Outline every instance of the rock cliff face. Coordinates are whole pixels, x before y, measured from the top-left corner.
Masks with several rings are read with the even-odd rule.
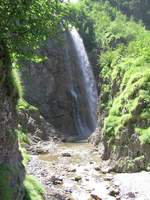
[[[10,80],[9,73],[7,68],[3,66],[2,61],[0,64],[0,120],[0,199],[5,200],[3,199],[12,200],[22,200],[23,198],[23,186],[24,172],[24,168],[21,162],[22,162],[22,158],[20,152],[19,153],[18,143],[15,132],[16,124],[17,126],[16,119],[17,117],[15,109],[16,103],[16,94],[11,85],[9,81]]]
[[[123,72],[119,69],[117,69],[116,77],[110,78],[108,83],[102,74],[101,77],[100,88],[101,92],[99,96],[98,121],[98,127],[95,133],[91,138],[92,143],[98,146],[99,152],[103,160],[109,162],[112,170],[119,172],[135,172],[143,170],[149,170],[150,162],[149,149],[150,151],[149,129],[150,125],[149,114],[149,108],[150,104],[149,91],[150,75],[149,66],[145,66],[145,70],[140,70],[141,65],[138,70],[138,67],[133,70],[131,75],[130,68]],[[124,84],[123,80],[127,80],[126,84]],[[110,74],[114,71],[110,69]],[[106,85],[108,86],[108,90],[106,90]]]
[[[45,43],[43,48],[39,51],[42,55],[47,57],[48,59],[43,62],[39,64],[28,63],[24,63],[24,67],[22,69],[22,76],[25,92],[25,100],[31,104],[39,108],[41,115],[52,125],[60,132],[62,136],[66,137],[71,136],[77,136],[81,130],[80,123],[82,123],[82,126],[87,126],[87,129],[94,129],[90,127],[90,115],[88,107],[88,100],[83,83],[83,76],[81,71],[78,66],[79,65],[78,58],[73,41],[68,31],[62,36],[62,42],[58,41],[52,41],[50,40]],[[85,131],[90,132],[85,129]]]
[[[19,111],[19,120],[18,118],[19,123],[21,126],[21,128],[27,132],[29,137],[32,141],[40,141],[41,139],[44,140],[49,140],[49,139],[54,137],[55,139],[56,135],[62,136],[61,135],[61,133],[49,123],[45,120],[43,116],[42,117],[38,109],[23,109]]]
[[[41,113],[47,121],[51,123],[55,127],[62,131],[66,134],[70,134],[74,128],[72,117],[73,117],[72,112],[72,104],[68,97],[67,84],[68,86],[68,76],[66,68],[66,54],[65,43],[63,40],[60,46],[57,41],[50,40],[45,43],[44,47],[39,51],[43,56],[47,56],[48,59],[42,63],[38,64],[30,63],[25,63],[22,69],[22,77],[25,90],[25,97],[26,101],[35,106],[38,107]]]

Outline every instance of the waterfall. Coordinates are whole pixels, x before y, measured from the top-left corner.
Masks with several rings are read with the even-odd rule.
[[[89,61],[87,53],[85,49],[83,41],[79,34],[75,28],[73,28],[73,29],[69,31],[67,36],[68,44],[69,48],[67,52],[67,58],[70,53],[70,58],[68,59],[69,63],[68,67],[70,79],[69,90],[68,92],[72,102],[73,115],[76,132],[76,135],[80,138],[85,138],[89,136],[95,130],[97,122],[96,121],[96,117],[97,95],[97,91],[95,79],[92,68]]]
[[[97,90],[92,68],[89,61],[82,39],[78,33],[74,27],[72,30],[65,31],[60,37],[64,42],[49,40],[44,43],[43,48],[39,50],[39,53],[45,57],[49,58],[43,62],[38,64],[28,63],[24,63],[24,67],[22,70],[22,77],[24,85],[25,91],[25,97],[26,101],[35,106],[39,108],[40,112],[45,119],[51,124],[64,139],[84,139],[93,133],[96,127],[96,114],[97,94]]]

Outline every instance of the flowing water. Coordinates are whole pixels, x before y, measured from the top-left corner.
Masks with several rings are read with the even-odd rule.
[[[89,109],[91,117],[91,127],[93,131],[96,127],[96,115],[97,97],[97,91],[96,84],[92,69],[84,46],[83,41],[80,36],[76,29],[74,28],[73,28],[70,33],[72,38],[77,55],[79,68],[83,76],[83,82],[85,89],[86,93],[86,97],[88,102]]]
[[[93,133],[96,128],[97,123],[96,116],[97,99],[98,99],[96,83],[95,78],[93,74],[93,70],[88,58],[88,56],[82,39],[79,34],[75,28],[72,28],[72,30],[68,31],[66,35],[66,39],[67,43],[66,48],[66,63],[68,74],[69,83],[68,84],[68,93],[71,99],[72,104],[73,116],[74,123],[76,132],[75,135],[76,135],[81,139],[86,138],[92,133]]]

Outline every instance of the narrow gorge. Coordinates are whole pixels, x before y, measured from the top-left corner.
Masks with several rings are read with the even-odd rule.
[[[51,0],[19,1],[1,0],[0,5],[0,76],[0,181],[0,200],[150,200],[150,63],[150,39],[149,2],[145,0],[127,0],[126,2],[114,0],[65,0],[61,1]]]

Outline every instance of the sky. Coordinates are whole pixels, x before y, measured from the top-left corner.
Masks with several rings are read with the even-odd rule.
[[[78,2],[78,0],[69,0],[74,3]]]

